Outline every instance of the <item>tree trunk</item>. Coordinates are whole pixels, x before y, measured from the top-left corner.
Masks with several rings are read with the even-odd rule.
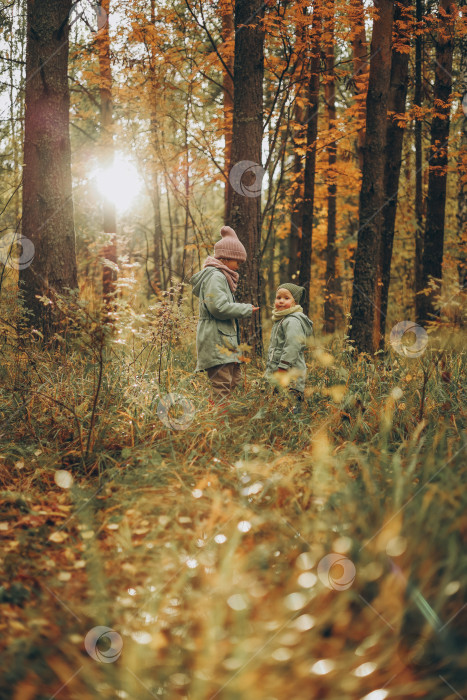
[[[309,302],[311,267],[312,243],[316,161],[316,144],[318,132],[320,50],[321,18],[318,5],[320,0],[314,0],[313,9],[309,84],[308,89],[307,130],[307,140],[305,161],[302,230],[299,260],[299,284],[306,289],[305,298],[302,305],[305,314],[309,313]]]
[[[423,229],[423,156],[422,135],[423,121],[420,113],[415,119],[415,217],[416,221],[415,240],[414,290],[415,294],[415,306],[418,310],[420,298],[418,294],[422,288]],[[420,110],[423,98],[422,87],[423,63],[423,35],[419,33],[415,38],[415,75],[414,106]],[[416,22],[420,32],[424,12],[424,0],[416,0]]]
[[[54,326],[49,307],[37,300],[36,295],[48,296],[77,288],[77,274],[73,214],[69,125],[69,112],[70,102],[67,69],[69,44],[69,14],[71,10],[71,0],[27,0],[27,38],[26,65],[22,235],[31,241],[35,248],[35,257],[31,264],[20,270],[20,283],[26,306],[32,313],[31,321],[42,329],[45,336],[50,336]]]
[[[258,307],[261,298],[260,267],[261,218],[260,173],[263,120],[264,31],[262,20],[265,4],[260,0],[236,0],[235,7],[234,107],[231,162],[240,171],[245,170],[243,177],[232,190],[232,201],[230,223],[246,248],[248,259],[242,267],[238,291],[239,301],[252,303]],[[255,312],[250,321],[242,324],[242,338],[252,347],[255,354],[262,354],[262,338],[260,314]],[[248,162],[254,162],[258,166],[248,166]],[[252,178],[256,173],[256,180],[252,183]]]
[[[337,267],[338,254],[336,244],[336,207],[337,185],[337,173],[335,168],[337,160],[337,144],[334,140],[328,146],[328,169],[327,205],[328,212],[327,225],[326,267],[325,280],[324,325],[323,329],[324,333],[334,333],[338,324],[342,317],[342,313],[339,300],[341,293],[341,283]],[[325,47],[326,79],[324,87],[325,100],[327,111],[329,132],[336,128],[335,84],[336,84],[335,71],[334,22],[335,0],[329,0],[329,9],[330,15],[329,24],[326,34],[330,35]]]
[[[291,205],[292,209],[288,251],[288,276],[291,280],[295,281],[299,272],[298,265],[298,256],[300,243],[303,214],[302,194],[303,178],[302,157],[295,152],[292,169],[292,175],[294,182],[294,188]],[[295,109],[296,115],[299,109],[296,104]]]
[[[234,53],[230,49],[229,42],[233,41],[234,33],[234,24],[232,0],[220,0],[219,4],[222,23],[222,38],[224,47],[223,58],[225,65],[223,68],[223,99],[224,121],[223,127],[225,144],[224,147],[224,169],[226,180],[224,191],[225,206],[224,217],[224,222],[229,225],[231,202],[231,195],[232,191],[229,186],[228,177],[231,165],[232,133],[233,96],[234,92],[233,78],[234,66]]]
[[[20,207],[21,201],[21,191],[19,187],[15,190],[16,184],[19,180],[19,172],[22,155],[21,154],[23,143],[21,131],[24,117],[24,97],[22,91],[16,94],[16,85],[24,82],[24,65],[18,65],[11,60],[8,64],[10,115],[10,130],[13,160],[12,179],[11,185],[13,192],[11,204],[13,208],[12,228],[17,232],[21,221]],[[11,6],[11,16],[12,30],[9,37],[9,53],[10,57],[16,56],[21,63],[24,59],[25,40],[25,24],[23,20],[21,4],[18,8],[13,2]]]
[[[168,284],[167,286],[171,288],[173,284],[174,252],[174,238],[175,238],[171,204],[170,197],[170,183],[166,172],[164,172],[164,184],[166,192],[167,210],[170,234],[169,244],[166,246],[167,250],[167,258],[166,258],[168,270]]]
[[[456,7],[454,0],[440,0],[438,19],[439,23],[436,41],[436,62],[434,92],[433,96],[434,112],[431,124],[431,149],[427,201],[427,207],[422,268],[422,289],[429,289],[428,294],[419,294],[418,320],[425,324],[437,316],[436,301],[441,289],[444,235],[448,154],[448,143],[450,120],[450,99],[452,84],[452,64]]]
[[[365,18],[363,0],[352,0],[348,9],[348,13],[352,28],[352,36],[351,40],[353,57],[355,96],[358,103],[358,107],[357,116],[359,124],[357,135],[357,153],[360,170],[363,168],[363,157],[365,138],[365,119],[366,115],[365,104],[368,86],[368,48],[365,29]]]
[[[105,12],[106,21],[97,32],[95,41],[98,52],[100,76],[99,93],[100,91],[102,147],[101,166],[104,171],[111,169],[114,162],[113,118],[112,79],[110,53],[109,25],[108,20],[110,9],[110,0],[100,0],[97,11]],[[117,262],[116,215],[116,208],[114,203],[103,195],[103,230],[107,240],[102,252],[104,261],[102,282],[103,286],[103,300],[106,310],[110,311],[114,308],[117,276],[116,270]],[[105,261],[110,261],[108,266]]]
[[[461,56],[459,74],[459,89],[462,95],[463,115],[461,130],[461,139],[460,150],[458,159],[459,165],[458,171],[459,175],[458,210],[457,216],[458,228],[458,272],[459,286],[460,290],[467,291],[467,175],[467,37],[465,34],[460,40],[460,48]],[[461,0],[461,6],[465,9],[467,2],[466,0]]]
[[[153,276],[155,292],[160,292],[163,287],[162,268],[163,253],[162,248],[162,231],[160,194],[158,178],[156,173],[154,173],[152,181],[152,188],[151,199],[153,207],[154,221],[153,248],[153,255],[154,271]]]
[[[302,156],[295,152],[294,156],[292,170],[292,175],[294,182],[294,188],[291,205],[292,208],[288,250],[288,276],[290,280],[295,281],[299,273],[298,264],[298,258],[300,243],[303,214],[302,192],[303,186],[303,179]],[[296,119],[298,111],[301,111],[297,105],[295,105]]]
[[[160,292],[163,287],[162,270],[162,262],[163,258],[162,241],[161,201],[157,159],[158,149],[159,128],[157,116],[157,104],[159,88],[158,78],[156,70],[156,53],[153,36],[151,34],[150,41],[150,47],[151,63],[150,68],[151,90],[151,105],[150,109],[151,115],[151,138],[152,152],[151,165],[152,169],[151,186],[151,199],[154,216],[154,227],[153,250],[154,272],[153,274],[154,284],[153,288],[156,293]],[[156,23],[156,0],[151,0],[151,27],[155,29]]]
[[[392,0],[374,0],[378,14],[374,21],[372,38],[369,82],[367,100],[366,132],[360,201],[358,242],[355,261],[353,290],[351,308],[351,323],[350,336],[359,352],[375,353],[378,348],[380,328],[380,310],[377,306],[377,270],[380,246],[382,214],[384,203],[384,176],[387,110],[391,65],[391,43],[394,15],[394,5]]]
[[[405,128],[399,125],[396,115],[405,113],[408,78],[408,70],[410,51],[410,39],[405,39],[406,31],[402,28],[408,24],[407,10],[410,6],[411,0],[399,0],[395,10],[394,20],[395,28],[393,45],[387,121],[384,184],[386,203],[383,210],[383,218],[377,288],[377,299],[376,304],[381,308],[380,321],[380,348],[384,348],[389,289],[391,274],[391,265],[398,197],[398,193],[402,156],[403,139]],[[401,23],[402,31],[398,28]]]
[[[184,132],[185,170],[184,175],[185,193],[184,202],[185,206],[183,230],[183,245],[180,280],[180,288],[178,300],[178,305],[180,306],[183,298],[185,282],[188,237],[190,218],[189,210],[190,196],[190,156],[188,135],[189,133],[189,115],[191,110],[192,90],[192,85],[190,84],[188,90],[188,94],[185,109]]]
[[[299,75],[297,90],[294,105],[294,122],[292,126],[292,142],[294,151],[292,171],[293,187],[291,207],[292,207],[290,232],[288,242],[288,278],[293,281],[298,280],[299,270],[298,256],[302,231],[303,207],[303,168],[302,164],[303,156],[303,144],[306,137],[304,128],[305,112],[303,102],[306,97],[306,79],[308,72],[305,59],[299,58],[296,71]],[[300,57],[306,54],[306,48],[307,34],[305,21],[297,22],[296,29],[298,36],[296,50]]]

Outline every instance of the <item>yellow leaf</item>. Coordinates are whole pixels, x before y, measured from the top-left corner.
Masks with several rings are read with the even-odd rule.
[[[334,363],[334,359],[332,355],[321,348],[316,348],[313,353],[314,358],[324,367],[332,366]]]
[[[340,402],[344,398],[346,391],[346,385],[335,385],[330,387],[329,387],[326,393],[331,396],[332,400],[336,402]]]
[[[403,522],[403,516],[402,512],[400,512],[388,519],[376,538],[375,544],[378,551],[382,551],[385,550],[389,541],[400,535]]]
[[[61,531],[58,531],[51,534],[48,539],[53,542],[58,543],[60,543],[64,541],[68,536],[68,534]]]

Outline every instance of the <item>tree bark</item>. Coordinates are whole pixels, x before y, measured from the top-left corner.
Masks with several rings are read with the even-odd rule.
[[[150,7],[151,33],[149,38],[150,46],[150,82],[151,86],[150,103],[150,115],[151,137],[152,152],[151,165],[151,178],[150,182],[151,192],[151,200],[153,208],[154,221],[153,242],[153,261],[154,265],[153,280],[153,289],[157,294],[162,288],[162,230],[160,204],[160,195],[157,158],[158,150],[158,119],[157,112],[158,90],[158,79],[156,67],[156,54],[154,42],[154,37],[152,33],[155,29],[156,17],[156,4],[155,0],[150,0]]]
[[[306,61],[299,57],[296,71],[299,75],[297,89],[294,104],[294,122],[292,126],[292,142],[294,151],[292,171],[293,187],[291,207],[292,207],[290,231],[288,242],[288,278],[294,282],[299,276],[299,265],[298,260],[300,241],[302,233],[303,205],[303,142],[306,137],[304,126],[305,116],[304,101],[306,97],[306,80],[308,72]],[[298,36],[296,50],[300,57],[306,54],[307,29],[305,21],[297,22],[296,29]]]
[[[108,20],[110,9],[110,0],[101,0],[97,8],[105,12],[106,21],[97,33],[95,41],[98,52],[100,76],[100,83],[99,87],[101,111],[101,131],[102,147],[101,166],[104,171],[111,169],[114,162],[113,123],[113,112],[112,81],[110,51],[109,25]],[[103,196],[103,228],[104,234],[108,234],[106,243],[103,249],[102,254],[104,260],[102,281],[103,289],[103,300],[106,310],[110,311],[114,308],[117,276],[116,269],[117,264],[116,213],[115,204],[109,199]],[[109,265],[104,261],[109,261]]]
[[[190,155],[188,133],[189,135],[189,116],[191,108],[192,92],[192,84],[190,83],[188,90],[188,94],[185,108],[184,131],[184,186],[184,206],[183,243],[180,280],[180,287],[178,299],[178,305],[180,306],[183,298],[185,283],[188,237],[190,218],[189,206],[190,202]]]
[[[294,184],[291,206],[292,209],[290,223],[290,231],[288,243],[288,276],[291,280],[295,281],[299,273],[298,264],[298,259],[300,243],[302,232],[303,208],[302,196],[303,184],[303,177],[302,156],[295,152],[293,160],[292,173]],[[296,121],[304,119],[300,114],[301,111],[297,103],[294,108]]]
[[[387,110],[391,67],[391,43],[394,15],[394,3],[390,0],[374,0],[378,14],[374,21],[371,48],[370,70],[366,114],[366,132],[360,201],[358,242],[355,261],[353,290],[351,308],[351,323],[350,336],[359,352],[374,353],[379,348],[380,319],[380,309],[377,305],[377,270],[381,235],[382,209],[384,205],[384,176]]]
[[[453,0],[440,0],[438,19],[439,23],[436,41],[436,62],[434,92],[433,96],[434,110],[431,125],[431,149],[428,186],[426,222],[422,263],[422,289],[430,289],[427,294],[421,293],[418,297],[419,301],[417,317],[420,323],[426,324],[437,316],[436,302],[441,290],[443,254],[448,155],[448,143],[450,120],[450,100],[452,85],[452,66],[456,4]]]
[[[423,121],[420,114],[415,119],[415,217],[416,221],[415,240],[415,256],[414,277],[415,307],[418,307],[420,298],[418,294],[422,288],[423,229],[423,158],[422,135]],[[423,96],[422,89],[423,61],[423,37],[421,29],[424,13],[424,0],[416,0],[416,24],[420,32],[415,36],[415,75],[414,106],[420,110],[422,105]]]
[[[262,23],[264,4],[261,0],[236,0],[235,8],[234,104],[231,163],[235,165],[249,161],[260,166],[263,125],[264,30]],[[260,264],[261,260],[261,196],[251,196],[252,192],[258,192],[258,177],[252,182],[252,168],[246,169],[243,178],[232,191],[232,199],[230,223],[246,248],[248,259],[241,269],[237,296],[239,300],[258,306],[261,298]],[[255,312],[250,321],[242,323],[242,339],[252,347],[254,353],[260,355],[262,351],[262,338],[260,314]]]
[[[304,313],[308,314],[309,310],[313,223],[316,165],[316,144],[318,132],[319,88],[320,50],[321,18],[319,10],[319,0],[314,0],[312,25],[311,52],[309,68],[310,72],[308,90],[307,125],[307,138],[304,177],[303,211],[302,222],[302,232],[299,255],[299,284],[306,289],[305,298],[302,304]]]
[[[21,131],[24,117],[24,97],[21,90],[17,96],[15,84],[22,84],[24,77],[24,67],[21,62],[19,66],[10,60],[8,64],[10,115],[10,128],[13,162],[11,187],[14,191],[19,175],[23,142]],[[16,7],[14,2],[11,7],[11,18],[12,30],[9,37],[9,57],[17,56],[20,61],[24,60],[25,40],[25,25],[22,15],[22,6]],[[21,201],[21,191],[18,187],[12,196],[12,202],[13,214],[12,221],[14,232],[18,231],[21,219],[20,209]]]
[[[162,239],[163,235],[161,216],[160,187],[157,174],[153,175],[151,199],[153,207],[154,221],[153,248],[153,255],[154,271],[153,276],[155,289],[156,293],[165,288],[165,280],[162,273],[163,261]]]
[[[219,5],[221,15],[222,27],[222,37],[224,49],[223,58],[225,65],[222,67],[223,71],[223,100],[224,122],[223,126],[224,136],[224,169],[226,180],[224,191],[225,206],[224,217],[225,223],[228,224],[230,219],[231,197],[232,190],[229,186],[228,177],[231,165],[232,133],[233,97],[234,91],[233,78],[234,68],[234,54],[230,49],[229,43],[231,42],[234,36],[234,21],[232,0],[220,0]]]
[[[27,29],[24,150],[22,235],[31,241],[35,248],[35,257],[31,264],[20,271],[19,279],[26,306],[32,313],[31,321],[40,328],[47,338],[53,331],[55,322],[52,318],[51,309],[36,299],[37,295],[52,296],[77,287],[77,274],[73,215],[69,121],[70,102],[68,81],[69,19],[71,0],[27,0]]]
[[[326,285],[324,307],[324,324],[323,329],[324,333],[334,333],[338,324],[342,317],[342,313],[340,304],[341,284],[339,273],[337,269],[338,254],[336,244],[336,221],[337,173],[335,168],[337,161],[337,144],[334,140],[328,146],[328,165],[327,208],[328,212],[327,223],[326,267],[325,280]],[[324,88],[325,100],[327,111],[329,132],[336,128],[336,120],[335,87],[336,83],[335,70],[334,21],[335,0],[329,0],[329,10],[330,14],[327,31],[329,38],[325,45],[326,78]]]
[[[357,154],[360,170],[363,168],[363,157],[365,138],[365,119],[366,115],[365,104],[368,86],[368,48],[365,29],[365,18],[363,0],[352,0],[348,9],[349,18],[352,25],[352,36],[351,40],[353,57],[355,96],[358,103],[357,117],[360,124],[357,134]]]
[[[399,0],[395,7],[394,23],[395,27],[394,32],[387,121],[384,184],[386,203],[383,210],[383,218],[377,288],[377,299],[376,304],[381,308],[380,319],[380,347],[384,350],[384,344],[389,288],[391,276],[391,266],[398,197],[398,193],[402,156],[402,150],[405,127],[399,125],[397,115],[405,113],[407,92],[409,59],[410,53],[410,40],[406,29],[408,18],[405,13],[410,6],[411,0]]]
[[[467,180],[467,37],[465,34],[460,40],[460,50],[461,56],[459,74],[459,89],[462,95],[463,115],[461,130],[461,140],[458,160],[459,164],[458,172],[459,176],[458,207],[457,219],[458,227],[457,235],[458,237],[458,272],[459,286],[460,290],[467,291]],[[460,6],[465,9],[467,5],[467,0],[461,0]]]
[[[298,256],[302,231],[303,207],[302,199],[303,177],[302,156],[295,152],[294,156],[292,170],[292,175],[294,182],[294,189],[292,197],[291,208],[292,206],[288,252],[288,277],[294,281],[299,273],[298,264]],[[295,116],[296,120],[300,119],[299,113],[302,111],[296,103],[295,108]]]

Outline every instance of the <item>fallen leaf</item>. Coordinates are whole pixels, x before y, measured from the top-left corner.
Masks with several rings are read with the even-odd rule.
[[[68,534],[61,531],[58,531],[51,534],[48,539],[53,542],[58,543],[62,543],[66,538],[67,540]]]
[[[59,572],[58,577],[57,575],[58,580],[65,582],[70,580],[71,578],[71,574],[70,572],[62,571],[63,572]]]

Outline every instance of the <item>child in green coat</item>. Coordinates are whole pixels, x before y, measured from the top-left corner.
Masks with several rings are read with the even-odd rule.
[[[313,323],[304,313],[300,304],[304,297],[305,289],[292,283],[284,283],[277,289],[275,303],[272,317],[274,322],[268,352],[266,371],[266,376],[272,377],[275,373],[280,372],[288,373],[286,383],[290,392],[295,396],[297,403],[294,409],[295,414],[300,412],[304,394],[306,374],[306,365],[304,354],[307,338],[313,335]]]
[[[250,304],[236,303],[234,295],[239,277],[238,271],[239,264],[247,259],[246,250],[231,227],[225,226],[221,228],[221,240],[214,245],[214,257],[208,256],[201,271],[196,274],[189,280],[193,287],[193,292],[199,299],[199,317],[196,342],[197,346],[197,362],[196,371],[206,370],[212,385],[213,397],[216,403],[224,401],[240,381],[240,357],[237,349],[240,342],[238,319],[251,317],[252,313],[260,309]]]

